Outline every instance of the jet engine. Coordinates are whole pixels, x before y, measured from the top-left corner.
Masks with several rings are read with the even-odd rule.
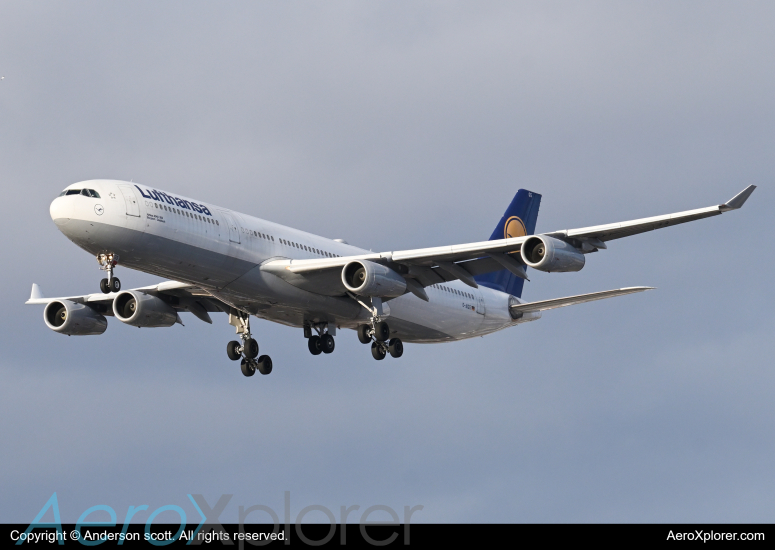
[[[585,266],[585,256],[577,249],[564,241],[546,236],[539,235],[528,238],[521,247],[521,257],[528,266],[544,272],[572,272],[579,271]]]
[[[386,297],[397,297],[404,294],[407,287],[405,279],[393,270],[380,264],[366,260],[354,260],[345,265],[342,271],[342,282],[347,289],[355,294],[363,296]]]
[[[49,328],[56,332],[68,335],[100,335],[107,329],[107,321],[105,317],[88,306],[68,300],[48,302],[44,310],[44,321]]]
[[[178,318],[177,312],[163,300],[155,296],[136,291],[123,291],[118,294],[113,302],[113,310],[115,315],[120,321],[133,326],[146,328],[169,327],[175,324]]]

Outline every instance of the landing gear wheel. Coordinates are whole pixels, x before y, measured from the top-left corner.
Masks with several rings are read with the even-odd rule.
[[[357,332],[359,341],[363,344],[368,344],[372,342],[371,337],[369,333],[370,328],[368,325],[362,324],[357,327]]]
[[[373,342],[371,348],[372,356],[377,360],[383,360],[387,354],[384,349],[379,343]]]
[[[390,355],[394,358],[398,358],[402,356],[403,352],[403,346],[402,342],[399,338],[395,338],[390,340],[389,347],[389,351]]]
[[[311,354],[315,355],[319,355],[323,350],[321,340],[319,336],[313,334],[308,340],[308,347]]]
[[[112,277],[109,281],[109,288],[111,292],[119,292],[121,289],[121,283],[119,279],[115,277]]]
[[[257,368],[259,372],[263,375],[269,375],[272,371],[272,361],[270,357],[266,355],[262,355],[258,360],[256,368]]]
[[[322,351],[327,354],[329,354],[333,352],[335,348],[335,342],[333,336],[325,332],[320,338]]]
[[[110,293],[110,290],[109,281],[107,278],[103,278],[100,282],[100,288],[102,292],[106,294]]]
[[[254,359],[258,356],[259,352],[259,348],[258,344],[256,340],[251,338],[245,340],[243,352],[246,358],[250,359]]]
[[[249,377],[255,375],[256,368],[253,362],[246,359],[242,359],[241,365],[241,369],[244,376]]]
[[[241,347],[239,341],[230,341],[227,345],[227,354],[229,358],[234,361],[238,360],[242,357],[239,349]]]
[[[374,336],[376,340],[380,342],[384,342],[389,339],[390,331],[388,324],[383,321],[375,324],[375,332]]]

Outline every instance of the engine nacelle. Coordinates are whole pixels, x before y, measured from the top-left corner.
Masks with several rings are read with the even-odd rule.
[[[88,306],[67,300],[49,302],[44,309],[44,321],[49,328],[56,332],[68,335],[100,335],[107,329],[107,321],[105,317]]]
[[[380,264],[366,260],[354,260],[345,265],[342,271],[342,282],[347,289],[355,294],[363,296],[386,297],[397,297],[403,295],[406,291],[407,286],[404,278],[393,270]]]
[[[114,314],[120,321],[133,326],[146,328],[169,327],[175,324],[178,318],[177,312],[163,300],[155,296],[136,291],[123,291],[118,294],[114,300],[113,305]]]
[[[561,240],[546,236],[532,236],[523,243],[521,250],[521,258],[529,267],[546,272],[572,272],[579,271],[585,266],[585,256],[577,249],[571,245]]]

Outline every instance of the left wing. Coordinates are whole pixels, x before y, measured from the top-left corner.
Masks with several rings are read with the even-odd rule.
[[[341,273],[344,266],[352,261],[366,260],[386,265],[404,277],[407,282],[407,291],[427,300],[423,287],[458,279],[474,288],[478,286],[474,279],[475,275],[507,269],[519,277],[527,279],[525,267],[519,254],[522,245],[530,236],[519,237],[412,250],[385,252],[334,258],[294,260],[273,260],[261,265],[261,269],[274,274],[293,285],[315,293],[333,296],[345,295],[346,290],[341,280]],[[711,207],[605,225],[540,234],[561,240],[575,247],[579,253],[588,253],[607,248],[605,242],[616,239],[721,214],[741,207],[757,186],[750,185],[727,202]]]
[[[175,281],[168,281],[155,285],[133,289],[128,289],[138,292],[159,297],[177,311],[188,311],[201,320],[208,323],[213,323],[208,312],[229,312],[234,306],[221,300],[206,289],[189,284]],[[44,297],[38,285],[33,283],[30,299],[24,303],[45,305],[55,301],[68,301],[89,306],[104,315],[113,315],[112,304],[118,293],[97,293],[77,296],[57,297],[50,298]]]

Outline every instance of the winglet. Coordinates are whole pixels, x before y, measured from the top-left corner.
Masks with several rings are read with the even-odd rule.
[[[30,301],[35,300],[43,299],[45,297],[44,296],[41,291],[39,286],[37,284],[33,283],[30,297]]]
[[[749,185],[749,186],[729,200],[725,204],[721,205],[721,209],[724,211],[732,210],[741,208],[746,201],[756,188],[756,185]]]

